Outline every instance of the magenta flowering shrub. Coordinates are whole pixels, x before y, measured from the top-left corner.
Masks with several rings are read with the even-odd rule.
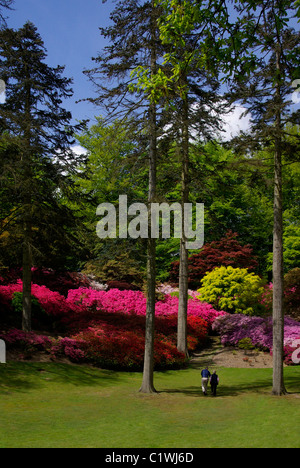
[[[76,289],[80,287],[90,287],[102,289],[107,289],[107,286],[96,282],[94,279],[84,274],[77,272],[61,272],[46,268],[41,268],[31,267],[32,277],[32,282],[38,285],[45,286],[52,291],[56,291],[65,297],[70,289]],[[0,279],[0,284],[6,285],[18,283],[16,282],[22,279],[22,268],[8,270]]]
[[[51,290],[44,286],[33,284],[32,287],[32,295],[38,299],[40,305],[45,311],[49,316],[56,317],[60,317],[75,312],[79,313],[83,310],[76,304],[72,304],[66,300],[66,298],[59,293]],[[0,305],[9,309],[11,308],[13,295],[17,292],[22,293],[23,288],[23,284],[21,280],[18,280],[17,283],[4,286],[0,286]]]
[[[52,339],[47,336],[42,335],[38,335],[32,332],[26,332],[16,329],[12,329],[6,332],[2,332],[0,335],[0,339],[4,340],[6,344],[10,347],[27,349],[32,348],[41,351],[50,351],[53,343]]]
[[[67,301],[73,304],[87,308],[92,308],[110,313],[115,313],[134,314],[144,316],[146,315],[146,306],[147,302],[144,293],[140,291],[121,291],[117,289],[113,289],[108,291],[97,291],[87,288],[80,288],[78,289],[69,291]],[[222,311],[216,311],[210,304],[204,303],[195,298],[188,300],[188,316],[200,317],[204,320],[211,326],[214,321],[217,317],[227,314]],[[156,302],[156,317],[163,316],[176,315],[178,312],[178,297],[166,294],[163,300]]]
[[[83,345],[82,341],[66,337],[64,338],[59,338],[54,342],[50,352],[53,358],[64,356],[68,357],[71,361],[76,362],[80,362],[85,360],[85,352],[81,349]]]
[[[273,343],[273,334],[272,317],[263,318],[261,317],[245,316],[240,314],[230,315],[217,318],[214,323],[212,329],[221,335],[221,342],[224,346],[229,345],[235,346],[239,344],[240,341],[247,338],[251,340],[253,346],[266,351],[272,351]],[[286,349],[296,340],[300,338],[300,323],[289,317],[285,317],[284,326],[284,342]]]
[[[48,336],[37,334],[33,332],[26,332],[16,329],[12,329],[8,331],[0,333],[0,339],[4,340],[8,349],[14,349],[27,354],[31,354],[37,351],[44,351],[54,358],[66,356],[73,362],[79,362],[84,360],[85,356],[84,351],[79,347],[83,344],[78,340],[67,338],[61,338],[55,339]]]

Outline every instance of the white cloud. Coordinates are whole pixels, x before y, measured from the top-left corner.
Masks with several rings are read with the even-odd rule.
[[[79,155],[86,154],[89,152],[86,149],[79,145],[75,145],[71,147],[72,152],[76,155]]]
[[[223,116],[224,125],[223,128],[224,132],[221,133],[220,138],[224,141],[228,141],[232,138],[239,135],[241,131],[246,132],[250,130],[251,126],[250,120],[251,116],[250,114],[243,116],[246,109],[240,105],[234,105],[231,112]]]

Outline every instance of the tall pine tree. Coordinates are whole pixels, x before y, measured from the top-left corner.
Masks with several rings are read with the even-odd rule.
[[[17,197],[15,203],[18,207],[18,220],[21,230],[23,257],[23,329],[29,332],[31,328],[31,271],[33,264],[33,251],[40,249],[36,240],[36,224],[40,233],[45,233],[50,226],[46,227],[50,219],[50,210],[54,216],[50,225],[55,224],[55,213],[57,209],[58,188],[66,184],[65,169],[71,168],[74,157],[70,148],[73,141],[72,135],[74,130],[70,124],[72,115],[61,106],[63,100],[72,96],[71,81],[63,76],[64,67],[52,68],[45,63],[46,55],[44,44],[35,26],[28,21],[20,30],[4,29],[0,31],[0,74],[6,85],[6,102],[0,108],[0,130],[3,136],[8,134],[12,150],[11,157],[16,159],[10,166],[15,182]]]
[[[268,1],[262,3],[257,1],[241,1],[238,10],[241,16],[248,50],[247,55],[252,51],[252,60],[246,59],[241,64],[240,72],[237,76],[236,97],[240,98],[240,102],[246,106],[252,117],[252,133],[245,138],[245,142],[257,149],[266,148],[274,153],[274,215],[273,238],[273,394],[277,395],[286,394],[284,382],[283,363],[284,330],[283,277],[284,272],[283,259],[283,195],[282,158],[284,154],[288,161],[299,151],[300,135],[290,135],[288,124],[300,124],[300,111],[294,111],[291,96],[294,90],[293,83],[299,76],[300,33],[295,31],[289,22],[297,13],[295,2],[287,0]]]
[[[145,351],[143,381],[140,391],[146,393],[155,392],[153,379],[154,359],[154,332],[155,310],[156,270],[156,241],[150,236],[151,228],[150,205],[156,198],[157,133],[158,121],[158,111],[156,103],[145,93],[136,87],[136,78],[133,72],[139,67],[146,67],[152,76],[156,73],[160,44],[157,28],[158,10],[154,4],[154,0],[148,1],[137,1],[129,0],[127,3],[119,2],[111,15],[112,26],[101,29],[102,36],[110,41],[110,45],[106,46],[102,52],[94,60],[96,64],[95,68],[85,72],[95,85],[97,97],[90,101],[106,110],[106,118],[122,118],[130,116],[130,120],[133,125],[128,127],[128,131],[140,142],[141,152],[148,155],[149,179],[148,201],[149,207],[149,232],[147,244],[147,304],[145,342]]]
[[[158,73],[146,82],[142,74],[140,79],[144,86],[153,90],[152,95],[156,98],[164,98],[165,105],[173,110],[175,119],[170,119],[169,124],[175,120],[175,127],[179,136],[177,141],[181,157],[181,194],[182,214],[185,206],[189,201],[190,157],[190,145],[192,133],[196,132],[198,138],[205,140],[210,139],[221,126],[221,116],[226,110],[226,104],[219,94],[219,82],[217,78],[217,69],[215,61],[206,54],[207,47],[217,42],[216,35],[220,32],[215,23],[216,19],[213,10],[208,12],[204,7],[199,6],[198,16],[193,14],[195,6],[190,0],[166,1],[157,0],[156,4],[160,6],[163,13],[159,22],[161,35],[165,49],[164,69],[158,69]],[[188,272],[188,253],[185,220],[183,215],[182,220],[182,234],[180,244],[179,295],[177,348],[181,352],[188,356],[187,339]],[[223,11],[219,12],[216,6],[216,11],[223,17]]]

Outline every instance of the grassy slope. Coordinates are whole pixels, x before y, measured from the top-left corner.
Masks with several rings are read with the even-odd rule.
[[[202,396],[200,388],[200,371],[193,369],[155,373],[155,384],[159,394],[150,396],[137,393],[141,382],[141,374],[119,373],[66,364],[11,363],[0,366],[0,447],[49,447],[146,448],[246,447],[300,447],[300,368],[285,368],[285,375],[288,391],[296,393],[283,397],[271,396],[272,369],[219,369],[221,384],[217,398]]]

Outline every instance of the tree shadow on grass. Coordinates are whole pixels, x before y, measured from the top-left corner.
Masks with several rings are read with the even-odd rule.
[[[233,397],[248,393],[253,393],[271,395],[272,387],[272,380],[268,375],[266,378],[253,380],[253,382],[237,383],[232,382],[232,384],[228,385],[221,384],[218,388],[217,393],[217,397]],[[201,397],[205,398],[202,392],[201,385],[195,386],[173,389],[166,389],[159,392],[159,393],[176,394],[182,394],[186,396]],[[299,386],[299,376],[295,375],[296,376],[290,376],[286,379],[285,383],[288,393],[292,395],[300,395]],[[210,396],[211,392],[210,385],[208,388],[208,395]]]
[[[119,381],[119,376],[116,372],[84,366],[60,363],[42,363],[8,362],[10,363],[0,365],[0,394],[5,394],[13,392],[23,392],[32,389],[37,389],[43,387],[47,382],[61,384],[70,384],[76,386],[95,386],[102,388],[114,384]]]

